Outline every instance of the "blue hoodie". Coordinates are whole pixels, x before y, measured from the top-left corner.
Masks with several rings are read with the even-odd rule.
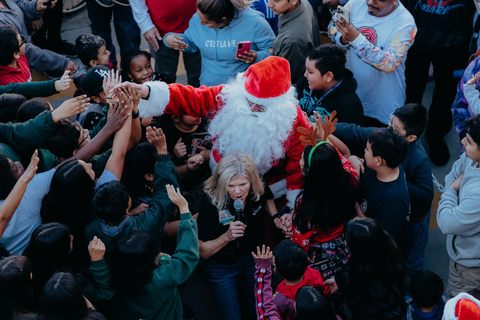
[[[200,50],[202,59],[202,72],[200,78],[200,85],[214,86],[226,83],[238,73],[246,71],[250,65],[235,59],[236,54],[237,42],[244,41],[252,41],[251,50],[257,51],[257,58],[256,63],[271,55],[272,42],[275,38],[274,33],[262,14],[250,8],[240,11],[236,11],[234,18],[229,25],[222,28],[209,28],[201,24],[198,14],[194,14],[189,23],[189,27],[184,34],[178,34],[185,39],[183,41],[189,46],[183,52],[195,52]],[[173,33],[168,33],[163,37],[166,47],[165,39],[168,35]]]

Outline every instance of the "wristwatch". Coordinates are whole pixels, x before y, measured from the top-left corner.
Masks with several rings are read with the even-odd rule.
[[[272,221],[276,219],[276,218],[280,218],[282,216],[278,213],[275,214],[271,217]]]
[[[139,116],[139,112],[132,112],[132,119],[137,119]]]

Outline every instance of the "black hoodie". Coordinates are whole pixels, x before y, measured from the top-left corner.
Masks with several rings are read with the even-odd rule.
[[[350,70],[345,69],[340,86],[328,94],[324,99],[314,110],[318,112],[323,116],[328,115],[336,109],[337,113],[338,122],[355,123],[353,124],[363,125],[364,113],[362,104],[356,93],[357,86],[357,82],[353,76],[353,74]],[[298,95],[299,105],[303,111],[308,112],[309,108],[314,105],[323,94],[318,91],[314,91],[310,99],[308,99],[310,91],[307,80],[303,75],[297,83],[296,87]],[[313,115],[313,110],[307,115],[309,116]]]

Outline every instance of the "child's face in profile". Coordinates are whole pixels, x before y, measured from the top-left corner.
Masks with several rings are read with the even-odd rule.
[[[152,81],[153,77],[153,69],[149,61],[145,55],[141,54],[133,58],[130,63],[130,70],[129,77],[133,79],[135,83],[142,84],[148,81]]]
[[[97,61],[97,65],[99,65],[108,66],[109,62],[110,52],[107,50],[105,45],[98,49]]]

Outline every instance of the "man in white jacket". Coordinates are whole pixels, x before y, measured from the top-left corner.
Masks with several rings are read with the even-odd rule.
[[[442,232],[447,235],[447,251],[450,257],[450,266],[447,293],[453,297],[459,293],[480,287],[480,170],[479,166],[480,158],[480,114],[467,119],[467,133],[462,142],[466,151],[454,164],[451,171],[445,178],[446,189],[441,198],[437,213],[437,222]]]

